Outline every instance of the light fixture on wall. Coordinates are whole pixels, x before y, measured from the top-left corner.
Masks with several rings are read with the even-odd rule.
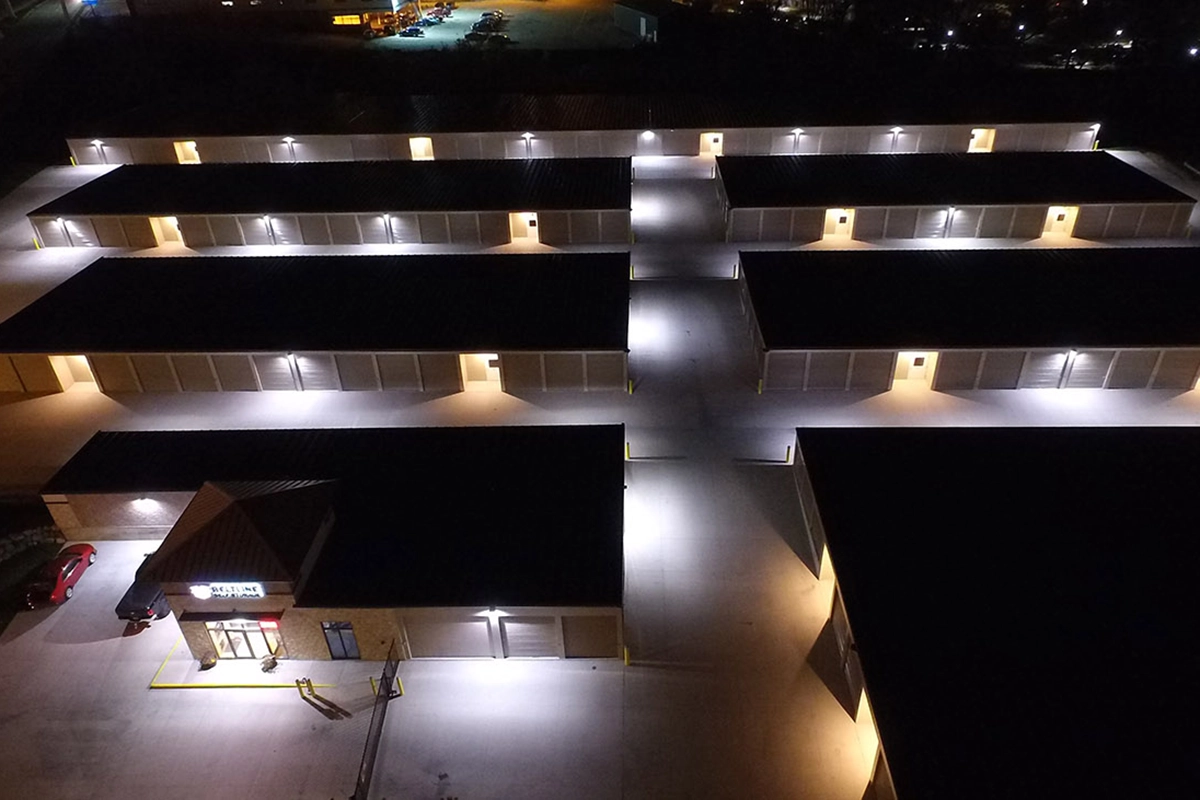
[[[101,139],[93,139],[90,143],[95,147],[102,164],[107,164],[106,154],[103,147],[104,143]]]
[[[291,161],[296,162],[296,155],[294,147],[295,138],[291,136],[286,136],[281,139],[288,147]]]
[[[655,138],[655,134],[651,130],[646,130],[641,133],[641,139],[645,142],[650,142]]]
[[[531,157],[532,151],[531,142],[534,136],[531,132],[524,132],[521,136],[525,143],[527,157]]]

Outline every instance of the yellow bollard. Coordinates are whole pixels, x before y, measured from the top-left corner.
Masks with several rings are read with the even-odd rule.
[[[632,379],[628,379],[628,394],[632,395],[633,394],[634,386]]]
[[[791,462],[791,452],[792,448],[789,444],[786,449],[785,459],[785,463],[790,464]]]
[[[302,686],[301,679],[297,678],[295,682],[296,687],[301,698],[304,699],[304,694]]]
[[[369,679],[371,686],[373,695],[378,695],[378,688],[375,680],[373,676],[370,676]]]
[[[399,675],[397,675],[396,678],[397,687],[399,692],[399,695],[402,696],[404,695],[404,689]]]
[[[634,266],[632,263],[630,266],[630,270],[629,274],[630,280],[634,280],[635,276],[634,271]]]
[[[43,249],[37,237],[35,235],[32,239],[36,251],[37,250]]]
[[[70,156],[70,163],[72,167],[77,167],[78,165],[74,156]]]
[[[625,448],[625,460],[627,461],[631,460],[631,452],[630,443],[626,441]]]
[[[304,679],[308,692],[309,696],[315,696],[315,689],[311,678],[306,677]]]
[[[625,666],[630,666],[631,661],[630,660],[630,656],[629,649],[627,646],[623,648],[624,654],[624,662]]]
[[[763,392],[763,380],[760,378],[757,385],[757,392],[760,396]]]

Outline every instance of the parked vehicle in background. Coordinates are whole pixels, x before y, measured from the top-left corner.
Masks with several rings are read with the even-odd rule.
[[[424,37],[424,30],[416,25],[413,25],[399,32],[399,36],[408,38],[419,37]]]
[[[143,569],[153,554],[148,554],[135,573],[135,579],[115,608],[116,615],[120,619],[136,622],[142,622],[165,617],[170,613],[170,608],[161,586],[158,582],[144,579],[140,576]]]
[[[58,605],[68,600],[74,595],[74,588],[85,571],[96,559],[96,550],[92,545],[83,543],[69,545],[59,552],[51,561],[44,565],[35,578],[28,584],[26,594],[26,604],[31,609],[47,605]]]

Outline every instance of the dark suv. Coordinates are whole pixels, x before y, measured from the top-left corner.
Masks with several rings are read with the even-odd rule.
[[[119,619],[135,622],[140,622],[163,618],[170,613],[170,607],[159,583],[142,579],[140,574],[146,563],[153,554],[149,554],[135,573],[135,579],[118,604],[115,611]]]

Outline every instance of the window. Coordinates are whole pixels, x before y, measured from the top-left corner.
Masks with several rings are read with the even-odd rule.
[[[360,16],[356,14],[351,15],[337,15],[333,17],[333,25],[352,25],[356,26],[361,24],[362,20]]]
[[[278,623],[274,620],[247,620],[236,619],[220,622],[206,622],[206,628],[219,659],[260,659],[277,652],[282,644],[278,629]]]
[[[359,659],[360,655],[351,622],[322,622],[322,627],[332,659],[336,660],[351,659]]]
[[[913,367],[921,367],[925,366],[925,360],[926,360],[924,356],[918,356],[913,358]]]

